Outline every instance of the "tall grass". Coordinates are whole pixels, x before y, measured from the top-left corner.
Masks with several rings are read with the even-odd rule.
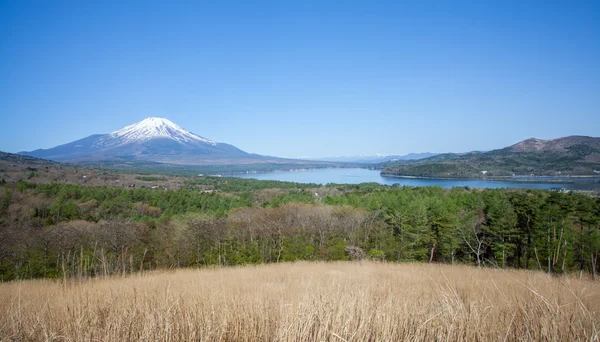
[[[595,341],[600,340],[600,283],[574,277],[550,277],[539,272],[481,269],[466,266],[340,262],[336,263],[306,263],[302,262],[247,267],[155,272],[139,275],[71,281],[35,280],[0,284],[0,335],[3,340],[118,341],[399,341],[417,340],[476,341],[534,340]]]

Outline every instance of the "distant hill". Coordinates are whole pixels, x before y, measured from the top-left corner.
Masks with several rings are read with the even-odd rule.
[[[12,184],[16,186],[17,181],[22,180],[32,183],[64,183],[79,184],[83,183],[87,180],[81,176],[84,174],[91,175],[89,168],[85,166],[77,166],[70,164],[61,163],[33,157],[10,153],[0,151],[0,184],[7,183]]]
[[[302,158],[302,159],[318,161],[338,162],[343,163],[371,164],[381,163],[390,161],[407,160],[417,160],[426,158],[438,155],[437,153],[410,153],[405,155],[372,155],[350,156],[336,156],[332,157],[310,158]]]
[[[0,151],[0,165],[18,164],[37,165],[45,166],[54,165],[58,165],[59,163],[53,161],[32,157],[24,155],[4,152]]]
[[[515,176],[586,176],[600,175],[600,138],[583,136],[571,136],[552,140],[528,139],[502,149],[485,152],[473,152],[458,154],[448,153],[416,161],[394,162],[384,163],[380,165],[383,175],[411,176],[420,177],[478,178]]]

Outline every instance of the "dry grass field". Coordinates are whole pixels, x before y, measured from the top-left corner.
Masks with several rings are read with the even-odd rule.
[[[0,284],[0,335],[2,340],[91,341],[408,341],[414,340],[477,341],[529,340],[596,341],[600,340],[600,282],[574,277],[550,277],[540,272],[482,269],[464,266],[341,262],[337,263],[289,263],[249,267],[155,272],[119,278],[65,282],[38,280]]]

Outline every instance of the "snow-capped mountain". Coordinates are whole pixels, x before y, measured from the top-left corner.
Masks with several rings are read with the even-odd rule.
[[[100,138],[95,145],[99,147],[117,145],[122,145],[132,143],[141,143],[152,139],[161,138],[170,139],[183,144],[196,143],[204,143],[216,146],[216,142],[199,136],[184,129],[167,119],[163,118],[150,117],[143,120],[110,133],[104,137]]]
[[[151,117],[107,134],[97,134],[73,142],[48,149],[41,149],[29,152],[20,152],[25,155],[52,160],[73,162],[82,161],[93,161],[117,159],[132,159],[171,163],[190,164],[205,164],[209,162],[223,162],[242,159],[259,159],[263,157],[247,153],[232,145],[216,142],[188,131],[167,119]]]

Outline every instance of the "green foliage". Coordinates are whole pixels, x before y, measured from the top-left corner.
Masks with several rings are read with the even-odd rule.
[[[287,238],[283,239],[282,249],[283,253],[281,259],[283,261],[310,260],[315,260],[316,256],[315,252],[315,248],[310,244],[312,243],[307,237],[301,236],[296,236]]]
[[[58,223],[62,221],[68,221],[77,218],[78,214],[77,209],[72,201],[68,200],[66,201],[58,198],[52,205],[50,209],[49,216],[50,221],[48,222],[54,224]]]
[[[3,188],[5,189],[1,190],[3,193],[2,197],[0,199],[0,214],[1,214],[9,207],[11,200],[11,194],[8,188]]]
[[[136,176],[135,179],[148,182],[159,181],[163,181],[167,179],[165,177],[147,176]]]
[[[249,200],[220,195],[213,193],[204,193],[196,191],[183,190],[172,190],[132,189],[89,187],[73,185],[55,184],[40,184],[35,187],[36,193],[57,198],[61,203],[71,200],[76,204],[96,201],[100,208],[96,220],[105,219],[115,216],[132,217],[137,215],[134,204],[138,202],[146,203],[151,206],[160,208],[163,216],[168,217],[188,213],[222,213],[236,207],[252,205]],[[22,189],[28,189],[28,184],[23,182]],[[76,215],[71,219],[85,219],[83,217]]]
[[[317,199],[312,191],[292,183],[216,178],[199,179],[203,186],[212,186],[220,191],[206,192],[193,189],[163,190],[95,187],[61,184],[31,184],[21,181],[15,187],[0,187],[0,273],[4,279],[39,277],[58,277],[78,274],[95,275],[146,269],[216,265],[237,265],[300,260],[348,260],[347,246],[366,251],[370,258],[378,260],[452,263],[457,262],[475,265],[539,269],[545,272],[592,271],[600,250],[600,199],[581,195],[535,190],[470,190],[463,188],[447,190],[437,187],[389,187],[372,184],[350,185],[328,185],[327,196]],[[259,205],[253,204],[253,199],[270,186],[280,187],[275,197]]]
[[[493,242],[491,246],[494,255],[494,259],[503,266],[507,265],[506,264],[507,255],[513,254],[516,247],[514,240],[517,236],[518,232],[516,228],[517,218],[505,192],[491,191],[485,190],[483,196],[485,204],[484,212],[486,216],[486,232]]]
[[[319,184],[309,183],[300,183],[265,180],[248,179],[228,177],[214,177],[208,176],[186,181],[184,183],[190,186],[201,186],[212,189],[227,192],[246,192],[267,189],[303,189],[319,187]]]
[[[368,253],[369,257],[374,260],[385,260],[385,252],[381,250],[377,249],[371,249]]]
[[[478,170],[469,164],[460,164],[444,163],[440,162],[436,163],[427,163],[412,165],[400,165],[386,168],[382,172],[387,175],[397,175],[417,177],[447,178],[451,178],[455,177],[460,178],[479,178],[479,170]]]
[[[28,189],[37,187],[36,186],[36,184],[32,184],[25,182],[21,180],[18,180],[17,185],[17,190],[20,192],[22,192]]]
[[[326,256],[326,260],[336,261],[343,260],[348,260],[345,249],[346,249],[347,243],[343,238],[333,238],[329,243],[328,247],[325,254]]]
[[[309,203],[313,203],[314,201],[313,195],[311,192],[303,190],[290,190],[287,194],[279,196],[272,200],[263,204],[264,207],[278,207],[283,204],[288,203],[294,202]]]

